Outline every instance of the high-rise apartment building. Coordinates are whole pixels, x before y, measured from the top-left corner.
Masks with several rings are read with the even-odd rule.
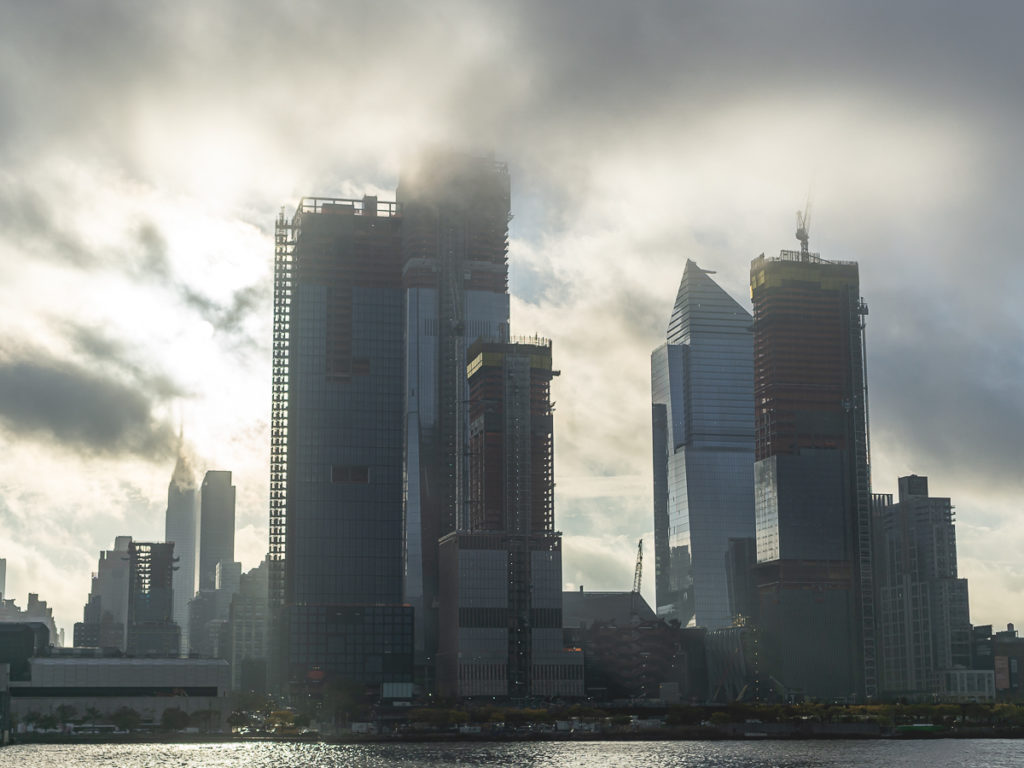
[[[479,340],[469,347],[468,357],[470,457],[467,523],[440,540],[438,688],[442,695],[457,697],[486,696],[517,699],[554,696],[583,696],[583,654],[564,648],[562,621],[561,536],[554,530],[553,429],[549,386],[553,375],[550,341],[535,339],[509,342]]]
[[[419,679],[431,687],[437,646],[438,566],[438,540],[445,535],[468,525],[469,428],[466,405],[469,395],[466,373],[468,347],[478,338],[507,339],[509,314],[507,243],[510,212],[510,184],[507,166],[488,158],[439,153],[424,157],[403,172],[396,195],[402,212],[401,240],[404,298],[404,409],[405,535],[405,600],[414,608],[416,620],[416,662]]]
[[[170,657],[179,656],[181,631],[173,616],[172,579],[175,566],[174,543],[148,543],[129,541],[128,546],[128,568],[127,655],[139,657],[147,656]]]
[[[197,546],[198,523],[197,516],[198,493],[195,472],[184,450],[183,440],[179,437],[178,456],[168,489],[168,499],[165,520],[165,541],[173,544],[177,562],[173,577],[173,618],[181,629],[182,654],[187,656],[189,631],[189,604],[196,592]]]
[[[216,566],[223,561],[230,562],[234,560],[235,513],[236,489],[232,482],[231,471],[212,470],[206,472],[199,493],[198,590],[211,590],[216,588]]]
[[[117,536],[113,550],[101,551],[96,572],[92,576],[91,587],[82,622],[74,624],[74,647],[116,648],[122,652],[126,651],[128,618],[129,558],[128,552],[132,539],[128,536]]]
[[[876,583],[878,612],[877,621],[880,688],[886,695],[929,700],[944,692],[946,671],[969,668],[971,664],[971,634],[967,579],[958,578],[954,513],[950,498],[929,497],[927,477],[911,476],[898,479],[898,502],[894,504],[892,494],[874,494],[873,499],[874,574]]]
[[[276,253],[271,466],[270,595],[277,617],[275,683],[301,684],[313,673],[375,685],[412,683],[412,609],[403,603],[403,271],[399,206],[367,197],[360,200],[303,198],[292,219],[278,218]]]
[[[651,353],[656,593],[658,616],[712,629],[729,626],[732,622],[727,564],[729,540],[754,538],[753,468],[753,380],[751,315],[711,279],[710,272],[687,260],[669,324],[666,343]]]
[[[863,322],[867,310],[860,297],[858,267],[855,262],[830,262],[805,249],[781,252],[778,257],[760,256],[752,261],[750,275],[754,325],[755,507],[759,618],[763,632],[762,655],[770,674],[791,690],[821,697],[875,695],[874,600],[871,566],[871,524]]]

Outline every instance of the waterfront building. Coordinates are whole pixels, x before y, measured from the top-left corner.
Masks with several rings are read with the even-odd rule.
[[[470,460],[468,517],[458,529],[440,540],[438,685],[441,695],[456,697],[489,696],[521,700],[531,697],[577,697],[583,695],[582,654],[565,646],[562,627],[561,535],[554,530],[553,428],[549,386],[553,375],[550,341],[536,339],[517,341],[476,341],[468,350],[469,409],[468,414]]]
[[[944,690],[947,670],[966,669],[971,666],[971,637],[967,579],[958,578],[954,511],[950,498],[929,497],[927,477],[912,475],[898,479],[898,501],[894,504],[892,494],[874,494],[873,500],[874,573],[877,593],[880,690],[888,696],[928,700]]]
[[[423,156],[403,170],[396,196],[402,211],[401,241],[404,297],[404,468],[406,483],[405,506],[405,601],[414,608],[416,625],[416,661],[418,681],[432,688],[438,640],[439,570],[439,539],[457,529],[467,529],[469,456],[467,349],[476,339],[507,339],[509,314],[507,250],[510,213],[510,184],[507,166],[490,158],[439,152]]]
[[[727,559],[729,539],[754,537],[753,456],[753,363],[751,315],[710,277],[712,273],[687,260],[669,323],[666,342],[651,354],[656,607],[659,617],[678,620],[681,624],[718,628],[732,624]]]
[[[276,616],[274,685],[303,686],[308,679],[346,679],[377,687],[412,683],[412,609],[403,602],[403,293],[399,206],[368,196],[361,199],[303,198],[291,219],[278,218],[275,270],[269,590]]]
[[[863,324],[867,310],[859,292],[858,265],[853,262],[831,262],[808,250],[804,231],[801,251],[783,251],[776,257],[759,256],[751,263],[750,280],[753,309],[754,346],[756,579],[758,592],[763,666],[789,691],[823,698],[875,696],[877,689],[874,641],[874,592],[871,567],[871,520]]]

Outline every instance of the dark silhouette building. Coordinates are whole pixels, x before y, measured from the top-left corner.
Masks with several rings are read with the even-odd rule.
[[[128,551],[132,540],[130,536],[117,536],[114,549],[100,553],[97,570],[92,576],[91,587],[82,621],[74,625],[74,647],[116,648],[123,653],[127,648],[128,602],[130,575]]]
[[[216,565],[223,561],[232,562],[234,557],[235,515],[236,490],[232,483],[231,471],[211,470],[206,473],[200,489],[198,560],[198,590],[211,590],[216,588]]]
[[[509,307],[507,250],[510,213],[510,182],[507,166],[490,158],[439,152],[422,156],[404,169],[396,194],[403,218],[401,237],[404,299],[405,345],[404,441],[406,562],[405,601],[415,608],[417,679],[432,688],[438,641],[439,569],[439,540],[446,534],[469,527],[469,443],[467,349],[475,340],[508,338]]]
[[[403,297],[399,206],[367,197],[360,200],[303,198],[292,219],[278,218],[276,254],[271,467],[270,594],[277,616],[275,684],[303,685],[307,679],[343,679],[375,686],[412,682],[412,609],[403,603]]]
[[[468,351],[469,408],[468,412],[470,456],[468,522],[440,540],[438,687],[443,696],[487,696],[517,699],[544,696],[583,696],[582,655],[565,649],[562,637],[561,536],[553,528],[553,432],[549,384],[553,375],[550,341],[535,339],[527,341],[476,341]]]
[[[824,698],[875,695],[874,596],[871,567],[871,522],[863,322],[867,309],[860,296],[857,263],[830,262],[807,250],[804,238],[802,251],[782,251],[778,257],[760,256],[752,261],[750,275],[753,310],[754,345],[756,572],[763,665],[787,690]]]
[[[173,543],[148,543],[131,541],[128,545],[128,595],[126,644],[128,656],[174,657],[179,655],[181,630],[174,620],[173,611],[173,591],[172,582],[175,563]]]

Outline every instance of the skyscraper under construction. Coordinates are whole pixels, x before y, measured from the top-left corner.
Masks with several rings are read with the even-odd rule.
[[[404,169],[394,201],[304,198],[291,220],[280,216],[276,232],[270,507],[270,595],[278,616],[278,674],[297,684],[312,674],[348,678],[376,685],[411,683],[414,657],[418,679],[431,689],[437,648],[438,539],[468,522],[469,441],[467,347],[478,338],[503,339],[508,335],[507,251],[509,180],[507,167],[489,158],[437,152]]]
[[[507,339],[509,314],[507,247],[510,212],[510,184],[507,166],[490,158],[438,153],[425,156],[404,171],[396,194],[402,213],[402,252],[405,311],[405,531],[405,597],[416,615],[416,664],[421,682],[432,688],[438,633],[438,540],[443,536],[467,525],[468,515],[469,447],[467,349],[477,338]]]
[[[315,685],[331,679],[344,679],[378,687],[412,684],[412,610],[403,603],[402,449],[403,443],[403,296],[399,206],[369,196],[361,199],[303,198],[291,219],[278,218],[276,243],[270,510],[270,596],[277,619],[273,672],[275,685]]]
[[[756,580],[763,633],[762,666],[790,691],[821,697],[875,694],[874,614],[871,563],[871,502],[868,457],[867,402],[863,323],[867,310],[859,292],[858,264],[826,260],[807,250],[805,231],[801,250],[753,259],[750,272],[754,336]]]

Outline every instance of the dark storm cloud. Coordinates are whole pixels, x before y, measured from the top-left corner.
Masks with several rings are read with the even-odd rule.
[[[68,321],[55,324],[62,335],[69,340],[74,351],[86,359],[90,371],[103,370],[119,377],[133,381],[141,390],[161,401],[189,396],[187,392],[167,374],[143,363],[144,355],[125,342],[112,337],[101,329]]]
[[[885,442],[921,465],[902,469],[926,475],[940,467],[945,475],[973,483],[976,491],[1013,487],[1024,491],[1024,479],[1020,474],[1021,436],[1024,432],[1024,401],[1021,383],[1024,379],[1024,360],[1020,348],[1020,329],[1009,322],[996,329],[978,327],[971,318],[954,315],[940,320],[916,306],[877,301],[886,314],[874,313],[868,328],[869,390],[875,447],[882,448]],[[893,486],[896,478],[875,478],[881,487]]]
[[[164,459],[174,452],[175,438],[173,427],[155,418],[153,411],[159,399],[138,387],[68,361],[57,360],[41,350],[23,350],[0,359],[0,421],[6,429],[19,437],[54,441],[66,448],[84,455],[134,454],[147,459]]]

